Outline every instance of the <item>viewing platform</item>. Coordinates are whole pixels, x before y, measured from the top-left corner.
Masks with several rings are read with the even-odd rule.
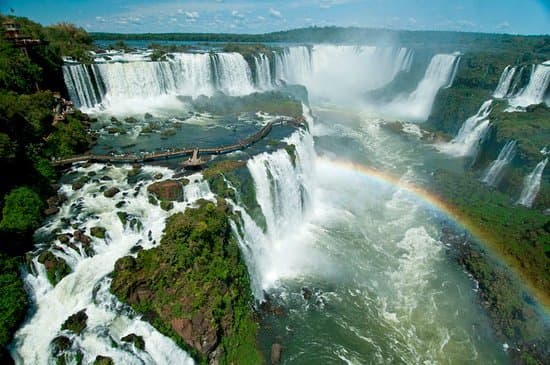
[[[187,156],[192,156],[181,164],[187,168],[200,168],[209,161],[199,157],[200,154],[205,155],[220,155],[242,150],[264,138],[271,132],[273,126],[286,124],[298,128],[308,125],[302,117],[296,118],[281,117],[269,122],[253,135],[234,144],[230,145],[216,147],[200,148],[196,147],[188,148],[171,149],[166,151],[145,153],[131,153],[115,155],[102,155],[92,154],[80,155],[64,159],[55,159],[51,162],[53,166],[65,166],[73,163],[86,162],[117,163],[140,163],[166,159],[177,158]]]

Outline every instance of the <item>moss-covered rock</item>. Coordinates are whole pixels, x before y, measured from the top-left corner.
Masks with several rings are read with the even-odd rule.
[[[132,333],[121,338],[121,341],[130,343],[134,345],[137,349],[144,350],[145,348],[145,343],[142,336],[137,335]]]
[[[56,256],[50,251],[46,250],[47,251],[42,252],[38,258],[38,261],[43,264],[46,270],[48,279],[52,285],[55,285],[64,278],[64,277],[72,272],[72,270],[65,260]]]
[[[188,350],[200,361],[217,361],[221,364],[257,364],[263,362],[256,346],[257,323],[252,312],[252,301],[247,270],[236,242],[232,237],[228,221],[228,206],[221,200],[216,204],[200,200],[198,209],[188,209],[169,218],[160,246],[149,250],[139,252],[137,259],[123,258],[116,262],[111,289],[116,296],[140,313],[144,313],[153,326]]]
[[[91,228],[90,231],[91,236],[102,239],[104,239],[106,235],[106,228],[97,226]]]
[[[87,326],[87,321],[88,317],[85,309],[72,315],[62,324],[61,329],[70,331],[78,335],[80,335]]]
[[[169,211],[173,209],[173,205],[174,206],[172,201],[162,200],[160,204],[161,209],[166,210],[164,211]]]
[[[120,189],[119,189],[115,187],[112,187],[104,191],[104,196],[108,198],[112,198],[113,197],[120,192]]]
[[[174,201],[183,201],[183,188],[182,184],[178,181],[174,180],[166,180],[162,181],[153,183],[147,187],[148,192],[154,195],[157,199],[161,200]]]
[[[71,348],[72,344],[72,342],[68,337],[64,336],[58,336],[53,339],[51,343],[52,353],[55,357],[59,355],[65,351]]]
[[[112,358],[100,355],[98,355],[95,359],[93,363],[93,365],[114,365],[114,362]]]
[[[125,226],[127,224],[128,218],[128,213],[121,211],[120,211],[116,213],[123,226]]]

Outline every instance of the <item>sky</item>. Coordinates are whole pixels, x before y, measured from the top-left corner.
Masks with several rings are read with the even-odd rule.
[[[528,34],[550,34],[550,0],[464,0],[460,1],[442,0],[260,0],[253,1],[235,0],[93,0],[0,0],[0,13],[27,17],[46,25],[61,22],[70,22],[84,27],[87,31],[132,33],[157,32],[261,33],[313,26],[353,26],[396,29],[421,30],[446,30],[497,33]]]

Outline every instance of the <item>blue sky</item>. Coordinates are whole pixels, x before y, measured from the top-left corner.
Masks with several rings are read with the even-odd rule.
[[[550,34],[550,0],[465,0],[461,1],[441,0],[261,0],[254,1],[234,0],[193,0],[189,1],[163,0],[11,0],[0,0],[0,11],[5,14],[13,9],[15,15],[25,16],[44,24],[49,24],[66,21],[79,25],[90,31],[133,32],[208,32],[261,33],[316,25],[320,26],[333,25],[419,30],[446,30],[517,33],[522,34]]]

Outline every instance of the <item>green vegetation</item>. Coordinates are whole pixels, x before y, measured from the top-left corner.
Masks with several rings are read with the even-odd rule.
[[[307,43],[334,43],[357,44],[377,44],[380,39],[390,39],[401,45],[418,49],[423,48],[444,47],[443,51],[493,51],[505,48],[515,48],[520,49],[520,56],[530,59],[547,54],[550,42],[543,36],[515,36],[504,34],[493,34],[458,32],[418,31],[406,31],[353,27],[339,27],[333,26],[319,27],[312,27],[261,34],[231,34],[209,33],[144,33],[140,34],[92,33],[92,37],[96,40],[117,40],[186,41],[239,43],[298,42]]]
[[[0,230],[22,232],[35,230],[40,226],[42,219],[41,214],[43,203],[38,194],[27,187],[20,187],[11,191],[5,198],[5,202],[3,210],[3,217],[0,223]]]
[[[0,292],[1,296],[0,307],[0,359],[8,361],[9,355],[5,354],[4,348],[9,342],[14,332],[26,313],[28,301],[19,274],[19,266],[22,262],[20,255],[32,245],[32,234],[42,223],[42,209],[46,207],[45,200],[55,192],[50,185],[57,180],[57,174],[50,162],[52,158],[71,155],[87,149],[92,141],[87,132],[87,116],[77,111],[54,125],[53,120],[54,99],[52,90],[64,92],[65,88],[62,73],[63,56],[69,56],[84,62],[92,61],[87,51],[92,49],[92,38],[83,30],[68,24],[61,24],[44,27],[25,18],[13,18],[20,27],[21,34],[40,40],[43,44],[27,49],[27,54],[14,47],[10,42],[0,38],[0,168],[3,172],[0,182]],[[40,258],[46,267],[50,281],[54,284],[70,271],[70,267],[52,254],[43,253]],[[6,17],[0,16],[0,21],[5,21]]]
[[[21,263],[19,258],[12,258],[0,253],[0,346],[2,349],[12,340],[12,335],[24,318],[27,309],[28,301],[22,282],[19,277],[19,268]],[[0,352],[0,359],[2,358],[1,351]]]
[[[245,161],[227,160],[222,160],[214,163],[209,167],[203,171],[203,175],[213,192],[217,194],[219,197],[232,199],[234,201],[245,207],[250,216],[253,217],[260,226],[265,228],[266,223],[261,208],[258,204],[256,198],[256,194],[253,181]]]
[[[161,332],[171,337],[181,346],[187,349],[202,363],[217,360],[219,364],[259,364],[263,362],[256,344],[257,323],[254,317],[248,274],[237,244],[231,235],[228,219],[230,212],[225,202],[220,199],[217,204],[200,200],[198,209],[188,209],[169,218],[159,247],[139,252],[137,258],[125,257],[116,262],[111,289],[119,299],[129,304]]]
[[[202,96],[191,101],[194,109],[200,112],[208,112],[214,114],[227,114],[249,112],[256,112],[260,111],[274,115],[283,115],[297,118],[303,114],[301,102],[289,94],[276,91],[271,92],[255,93],[246,96],[236,97],[231,97],[223,95],[217,95],[210,97]]]
[[[455,213],[468,228],[477,230],[484,239],[515,268],[519,269],[524,279],[540,292],[550,293],[550,269],[548,262],[550,255],[550,220],[538,212],[524,207],[512,205],[508,196],[497,191],[487,191],[483,185],[471,176],[443,171],[438,171],[435,175],[431,189],[455,207]],[[535,311],[531,301],[511,274],[483,250],[473,244],[465,245],[464,239],[460,238],[454,246],[458,249],[458,260],[479,283],[481,300],[488,312],[499,336],[505,341],[514,344],[511,354],[517,363],[544,364],[544,350],[550,343],[550,337]]]

